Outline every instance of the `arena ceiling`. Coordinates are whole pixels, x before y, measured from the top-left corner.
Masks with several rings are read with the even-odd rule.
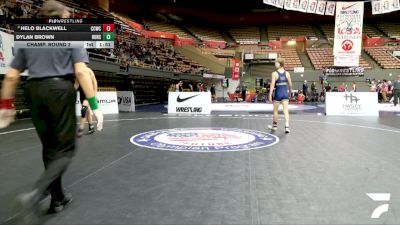
[[[148,17],[152,17],[158,13],[169,13],[177,15],[183,18],[187,21],[198,22],[206,22],[210,24],[233,25],[263,24],[274,23],[290,23],[297,22],[299,23],[321,21],[334,21],[334,16],[322,16],[313,14],[290,11],[263,4],[262,0],[244,0],[239,1],[225,0],[136,0],[110,0],[111,4],[112,10],[124,13],[135,19]],[[387,20],[390,18],[400,18],[400,11],[371,17],[370,3],[366,3],[365,12],[366,19],[381,20]]]

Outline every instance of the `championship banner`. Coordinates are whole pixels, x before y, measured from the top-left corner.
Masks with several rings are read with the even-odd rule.
[[[291,9],[297,11],[299,11],[300,1],[301,0],[292,0],[291,5]]]
[[[309,0],[301,0],[300,4],[299,11],[303,12],[307,12],[309,3]]]
[[[362,48],[362,34],[363,22],[364,2],[337,2],[336,9],[335,31],[334,48],[334,57],[347,57],[350,59],[354,59],[354,56],[360,56]],[[350,66],[358,66],[358,64],[353,60]],[[343,66],[338,63],[333,65],[337,66]],[[338,62],[340,61],[336,60]]]
[[[240,59],[235,59],[233,60],[232,73],[232,80],[239,80],[240,78]]]
[[[379,14],[388,13],[395,11],[400,10],[400,1],[398,0],[374,0],[371,2],[372,10],[372,14],[375,15]]]
[[[285,0],[284,9],[288,10],[292,10],[292,0]]]
[[[318,0],[317,8],[315,13],[320,15],[324,15],[325,14],[326,2],[327,1],[324,1],[320,0],[319,2]]]
[[[354,76],[363,77],[364,75],[364,68],[360,67],[331,67],[323,69],[323,72],[324,76],[328,76],[332,77],[339,76]]]
[[[276,3],[276,5],[275,6],[279,8],[283,8],[284,4],[284,0],[277,0]]]
[[[318,2],[318,0],[310,0],[309,3],[309,5],[307,11],[309,13],[316,13],[317,6]]]
[[[326,9],[325,14],[326,15],[334,16],[335,12],[336,2],[330,1],[328,1],[326,5]]]
[[[360,56],[356,55],[337,55],[339,56],[334,56],[334,65],[337,66],[350,67],[359,66],[359,62]]]
[[[379,0],[374,0],[371,2],[372,8],[372,14],[375,15],[380,14],[382,13],[381,8],[381,1]]]

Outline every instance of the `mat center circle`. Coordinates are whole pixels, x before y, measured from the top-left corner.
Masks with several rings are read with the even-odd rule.
[[[162,150],[175,151],[213,152],[230,151],[241,151],[267,147],[275,144],[279,142],[279,138],[271,134],[263,132],[251,130],[232,128],[173,128],[175,129],[159,130],[141,133],[131,137],[131,143],[143,147]]]

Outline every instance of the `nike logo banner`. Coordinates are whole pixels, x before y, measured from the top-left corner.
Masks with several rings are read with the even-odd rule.
[[[197,95],[192,96],[185,98],[180,98],[180,97],[178,94],[177,101],[178,102],[183,102],[195,97],[199,95]]]

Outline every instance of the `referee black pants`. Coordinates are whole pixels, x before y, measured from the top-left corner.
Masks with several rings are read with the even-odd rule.
[[[394,89],[393,93],[394,99],[394,104],[396,107],[398,103],[399,104],[400,93],[400,89]]]
[[[39,196],[45,196],[50,193],[53,201],[63,200],[64,196],[62,185],[62,176],[70,163],[75,151],[76,118],[75,113],[76,92],[74,88],[72,79],[56,78],[46,78],[48,79],[29,80],[27,84],[27,90],[31,99],[31,108],[32,120],[43,146],[42,154],[45,170],[35,185],[35,189],[39,191]]]

